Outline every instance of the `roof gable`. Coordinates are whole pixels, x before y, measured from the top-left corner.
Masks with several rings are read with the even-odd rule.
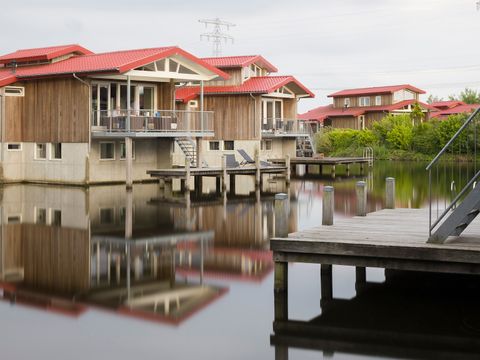
[[[246,67],[252,64],[256,64],[261,67],[266,69],[266,70],[271,73],[279,71],[277,68],[260,55],[247,55],[245,56],[238,56],[216,57],[204,58],[202,59],[211,65],[221,69],[236,68],[241,68]]]
[[[404,84],[402,85],[385,86],[377,87],[362,88],[348,89],[342,90],[328,95],[328,97],[335,97],[354,96],[393,93],[397,91],[406,89],[419,94],[425,94],[425,91],[408,84]]]

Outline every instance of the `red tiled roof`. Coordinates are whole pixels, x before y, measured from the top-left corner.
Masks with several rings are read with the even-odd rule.
[[[69,45],[65,45],[48,47],[41,48],[25,49],[18,50],[12,53],[0,56],[0,64],[5,64],[9,63],[14,60],[18,62],[25,61],[46,61],[61,56],[73,53],[80,55],[86,55],[93,54],[91,51],[79,45],[73,44]]]
[[[313,98],[314,94],[296,79],[292,76],[267,76],[263,77],[252,77],[240,85],[220,86],[208,86],[204,88],[204,95],[221,94],[247,94],[251,93],[262,94],[266,94],[271,93],[283,86],[293,83],[305,92],[308,96]],[[200,94],[200,87],[185,87],[177,89],[176,94],[176,100],[178,101],[187,102],[195,98]]]
[[[425,91],[408,84],[402,84],[404,85],[399,85],[376,87],[349,89],[344,90],[330,94],[328,97],[334,97],[347,96],[362,95],[377,94],[392,93],[404,89],[410,90],[417,93],[421,94],[425,94]]]
[[[407,106],[416,102],[415,100],[406,100],[394,104],[382,106],[359,107],[341,108],[334,108],[333,105],[321,106],[302,114],[299,114],[298,117],[301,120],[312,120],[320,122],[327,118],[332,117],[356,116],[363,115],[367,112],[388,112],[401,109],[406,106]],[[421,102],[419,102],[420,106],[426,109],[430,110],[433,108],[429,105]]]
[[[430,118],[444,118],[450,116],[448,115],[453,115],[466,113],[470,113],[479,108],[480,108],[480,104],[464,104],[462,105],[457,106],[450,108],[436,111],[431,113]]]
[[[12,69],[0,69],[0,85],[4,86],[19,80],[40,77],[48,77],[75,74],[114,73],[123,73],[140,66],[174,55],[180,55],[200,65],[221,77],[228,79],[229,75],[216,68],[187,52],[177,47],[167,47],[131,50],[77,56],[61,61],[49,64],[20,67],[16,69],[15,74],[12,73]]]
[[[220,57],[216,57],[204,58],[202,59],[211,65],[220,68],[239,68],[248,66],[254,63],[266,69],[270,72],[276,72],[279,70],[260,55],[249,55],[245,56],[236,56]]]
[[[452,101],[444,101],[434,102],[430,104],[432,106],[438,109],[440,109],[442,110],[451,108],[462,105],[467,105],[464,102],[455,100],[450,100]]]

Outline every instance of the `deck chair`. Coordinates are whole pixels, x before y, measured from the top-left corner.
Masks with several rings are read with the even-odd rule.
[[[226,167],[229,168],[235,168],[240,166],[240,165],[236,159],[235,160],[235,155],[231,154],[227,154],[225,155],[226,163]]]
[[[241,155],[244,160],[241,161],[240,166],[247,165],[253,165],[255,164],[255,160],[250,157],[246,151],[242,149],[237,149],[238,153]],[[272,165],[271,163],[264,161],[260,161],[260,165],[263,167],[268,167]]]

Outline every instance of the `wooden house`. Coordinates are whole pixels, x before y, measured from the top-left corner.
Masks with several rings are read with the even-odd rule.
[[[327,96],[332,98],[332,104],[315,108],[303,114],[299,115],[299,119],[313,124],[314,127],[327,126],[335,128],[342,128],[361,129],[370,128],[373,123],[380,120],[389,114],[400,114],[411,113],[413,104],[418,103],[427,116],[431,107],[424,103],[420,102],[419,95],[426,92],[408,84],[406,85],[398,85],[366,88],[348,89],[333,93]]]
[[[429,104],[434,108],[431,113],[430,118],[445,119],[449,117],[450,115],[469,114],[476,110],[476,109],[480,107],[480,104],[467,104],[464,102],[455,100],[453,101],[440,101]]]
[[[132,182],[150,179],[146,171],[152,169],[171,166],[173,144],[183,138],[195,139],[213,135],[213,112],[201,112],[202,106],[180,112],[175,109],[175,84],[195,81],[201,83],[221,77],[227,79],[228,75],[206,62],[177,47],[167,47],[98,53],[94,53],[78,45],[66,45],[52,47],[20,50],[0,57],[0,182],[41,182],[48,183],[89,184],[112,182]]]
[[[263,159],[276,158],[284,158],[287,154],[293,157],[296,153],[297,140],[308,136],[301,123],[297,122],[297,101],[302,98],[314,97],[313,93],[291,75],[285,76],[270,75],[278,71],[275,67],[260,55],[254,56],[238,56],[207,58],[201,59],[207,63],[218,68],[228,74],[229,78],[225,80],[217,79],[206,82],[203,89],[205,110],[214,111],[214,135],[200,140],[205,162],[209,165],[220,165],[221,154],[230,153],[238,155],[237,150],[243,148],[253,159],[256,149],[260,149],[260,155]],[[177,89],[176,94],[177,108],[187,111],[198,110],[201,90],[201,86],[185,86]],[[237,156],[238,161],[244,160]]]

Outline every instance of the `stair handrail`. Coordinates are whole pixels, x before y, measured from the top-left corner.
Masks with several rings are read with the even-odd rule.
[[[432,231],[456,204],[460,199],[472,185],[480,176],[480,171],[478,171],[462,189],[459,193],[450,203],[438,218],[432,223],[432,167],[437,164],[440,159],[442,155],[446,153],[448,149],[463,132],[474,120],[480,113],[480,108],[478,108],[472,112],[468,118],[434,158],[427,166],[429,186],[428,192],[429,202],[429,239],[432,235]]]

